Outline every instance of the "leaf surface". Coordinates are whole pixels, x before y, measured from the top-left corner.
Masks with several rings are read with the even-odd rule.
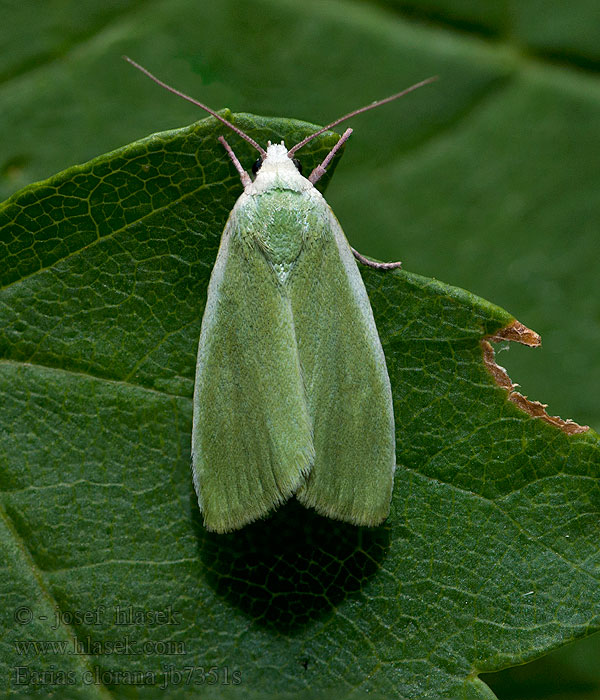
[[[184,684],[177,672],[193,667],[194,688],[207,683],[198,670],[215,667],[218,691],[239,671],[241,694],[310,691],[373,693],[386,697],[493,697],[475,675],[527,660],[591,630],[598,621],[597,530],[599,444],[594,431],[571,435],[525,413],[507,398],[484,364],[481,341],[515,321],[507,312],[463,290],[407,272],[363,271],[387,360],[395,401],[398,470],[390,519],[380,528],[355,528],[323,518],[291,501],[271,518],[226,536],[207,533],[202,527],[189,471],[191,411],[195,355],[208,279],[226,217],[241,187],[216,138],[224,129],[211,118],[187,128],[153,136],[25,189],[2,206],[1,217],[3,256],[0,334],[3,439],[0,444],[4,569],[0,584],[12,610],[32,609],[32,626],[10,622],[3,637],[5,687],[30,692],[32,684],[15,685],[14,668],[23,662],[13,643],[33,639],[60,640],[90,652],[76,655],[44,650],[25,654],[30,673],[53,667],[71,671],[83,695],[121,692],[123,674],[148,673],[157,683]],[[297,141],[314,127],[296,122],[228,114],[255,139]],[[326,133],[302,156],[308,172],[337,138]],[[110,653],[127,633],[144,653]],[[127,625],[114,625],[127,610],[151,612],[149,618]],[[250,147],[231,138],[243,163],[254,160]],[[66,622],[53,631],[52,609],[63,611]],[[103,683],[83,685],[95,667]],[[171,624],[155,622],[160,612],[171,615]],[[75,611],[93,611],[84,621]]]
[[[69,0],[42,4],[26,0],[7,6],[0,32],[2,46],[0,198],[32,182],[154,132],[198,120],[198,109],[161,91],[119,59],[125,53],[142,62],[165,80],[214,107],[302,118],[321,123],[430,75],[441,76],[437,84],[350,122],[355,131],[326,195],[354,248],[382,260],[404,259],[405,267],[474,291],[504,306],[543,336],[543,351],[515,345],[498,357],[530,397],[549,402],[549,411],[600,428],[599,299],[598,277],[600,201],[597,6],[596,0],[506,2],[459,0],[326,0],[197,3],[192,0],[122,1]],[[173,152],[164,182],[146,182],[146,191],[120,214],[122,186],[90,177],[85,166],[64,215],[48,234],[43,219],[21,222],[38,244],[7,251],[0,233],[0,274],[17,281],[30,274],[23,297],[9,290],[10,307],[3,306],[2,353],[34,367],[69,368],[76,374],[157,390],[156,396],[189,396],[201,295],[213,260],[209,253],[196,258],[171,237],[150,202],[180,195],[189,206],[181,212],[200,233],[183,245],[215,244],[219,225],[240,184],[223,174],[227,195],[207,199],[190,193],[201,180],[195,164],[209,171],[227,166],[218,151],[196,154],[193,138],[181,162]],[[86,449],[93,469],[135,451],[138,466],[152,464],[150,450],[186,461],[187,438],[160,440],[141,447],[144,437],[115,440],[128,415],[133,433],[146,436],[127,396],[117,403],[108,397],[100,414],[86,401],[77,420],[40,419],[52,407],[46,391],[27,393],[25,381],[3,406],[16,420],[1,426],[0,468],[11,489],[27,467],[27,485],[63,469]],[[499,690],[500,697],[534,697],[560,687],[584,694],[600,687],[597,665],[599,634],[515,672]],[[542,510],[552,518],[557,504],[572,504],[583,560],[594,563],[597,538],[597,462],[593,460],[586,489],[567,487]],[[27,553],[27,537],[6,547],[23,558],[6,579],[30,602],[40,577]],[[125,227],[136,222],[138,204],[152,226],[147,238],[124,248],[104,232],[104,220]],[[69,631],[12,625],[9,611],[5,624],[24,639],[71,639]],[[97,197],[115,191],[92,223],[78,199],[95,201],[85,188],[92,182]],[[92,551],[103,534],[118,539],[125,512],[108,527],[102,518],[91,539],[81,535]],[[79,675],[89,666],[55,653],[44,667],[72,668]],[[79,230],[92,247],[77,275],[60,269],[81,259]],[[16,510],[6,522],[7,537],[31,529]],[[80,541],[62,519],[60,528],[34,537]],[[531,644],[523,659],[557,643],[560,633]],[[55,504],[44,491],[39,498],[50,510],[75,508],[73,498]],[[55,568],[53,549],[34,550],[43,567]],[[121,469],[104,467],[103,483],[122,483]],[[54,410],[66,409],[70,391],[57,389]],[[47,529],[55,516],[45,510],[33,524]],[[40,270],[59,281],[34,288]],[[37,414],[40,424],[21,416],[16,404]],[[29,696],[37,687],[27,678],[17,690]],[[145,501],[137,525],[157,510]],[[81,507],[70,523],[90,517],[90,506]],[[151,426],[163,414],[149,410],[144,425]],[[101,437],[86,427],[102,417]],[[41,694],[57,688],[50,678],[40,684]],[[146,529],[131,527],[121,536],[126,539]],[[74,429],[74,447],[60,439]],[[472,677],[466,688],[486,692]],[[188,190],[174,170],[193,181]],[[90,258],[102,236],[104,249]],[[113,669],[124,655],[112,654]],[[171,489],[171,470],[162,475]],[[2,649],[14,652],[6,636]],[[188,486],[183,471],[178,486]],[[110,575],[101,590],[110,590]]]

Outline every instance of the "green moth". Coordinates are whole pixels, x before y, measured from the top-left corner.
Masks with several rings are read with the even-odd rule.
[[[330,207],[314,185],[352,131],[348,128],[324,161],[306,179],[294,154],[314,137],[354,115],[399,97],[432,79],[342,117],[291,148],[269,142],[266,150],[213,110],[160,81],[142,67],[127,59],[160,85],[205,109],[256,148],[260,156],[253,168],[254,180],[243,168],[224,137],[219,137],[240,175],[244,189],[228,217],[209,284],[199,343],[193,404],[192,455],[193,480],[206,528],[224,534],[265,516],[292,496],[325,516],[359,525],[375,526],[388,517],[395,469],[395,433],[391,386],[370,303],[355,260],[380,268],[398,268],[399,263],[374,263],[352,249]]]

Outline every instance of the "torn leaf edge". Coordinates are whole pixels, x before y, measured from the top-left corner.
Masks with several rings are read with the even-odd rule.
[[[541,336],[516,320],[492,335],[484,337],[480,342],[482,348],[484,364],[494,379],[496,384],[507,391],[509,400],[533,418],[539,418],[553,425],[569,435],[583,433],[589,430],[589,426],[581,426],[571,419],[565,420],[557,416],[550,416],[546,411],[547,404],[530,400],[525,396],[513,389],[519,385],[513,383],[505,369],[495,362],[495,350],[490,342],[514,341],[532,347],[541,347]]]

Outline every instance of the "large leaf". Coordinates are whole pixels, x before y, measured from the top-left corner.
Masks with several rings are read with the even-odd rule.
[[[544,351],[515,347],[501,358],[530,395],[550,402],[550,410],[600,427],[598,346],[600,338],[597,262],[600,251],[600,177],[597,162],[600,95],[593,70],[599,66],[595,0],[502,3],[461,0],[389,0],[392,11],[342,0],[197,3],[189,0],[147,3],[82,0],[42,4],[26,0],[6,8],[1,29],[3,68],[1,125],[4,137],[0,185],[5,192],[158,129],[190,122],[198,116],[193,107],[162,94],[118,58],[122,52],[140,59],[166,79],[212,105],[325,120],[433,73],[442,77],[435,87],[359,119],[343,165],[327,195],[355,247],[383,259],[404,259],[408,267],[471,288],[506,306],[543,335]],[[582,674],[573,664],[573,678]]]
[[[224,130],[210,119],[183,130],[159,134],[23,190],[3,207],[0,221],[4,251],[1,334],[2,443],[0,457],[4,534],[2,587],[10,616],[3,635],[5,688],[26,693],[54,690],[59,682],[36,674],[53,669],[72,673],[73,688],[92,697],[108,689],[117,693],[137,672],[160,684],[185,685],[186,669],[195,668],[194,683],[207,682],[201,671],[216,667],[219,688],[241,673],[241,695],[303,690],[362,691],[389,697],[492,697],[476,674],[527,660],[591,630],[598,620],[597,537],[599,443],[593,432],[571,434],[521,410],[498,384],[484,339],[518,325],[508,313],[464,291],[406,272],[364,271],[392,381],[396,413],[398,470],[390,519],[381,528],[365,529],[336,523],[290,503],[269,519],[227,536],[205,533],[189,475],[191,400],[197,342],[208,279],[224,221],[241,187],[216,138]],[[296,141],[311,128],[304,124],[238,115],[231,118],[256,139]],[[131,606],[136,613],[168,611],[162,622],[150,617],[115,627],[115,615]],[[304,155],[309,170],[336,139],[330,133]],[[36,640],[60,641],[82,652],[16,646]],[[249,147],[234,136],[234,145],[244,163],[255,159]],[[135,653],[123,655],[110,650],[128,635]],[[64,622],[55,629],[53,608],[64,612]],[[89,677],[103,682],[86,686]]]
[[[128,53],[172,83],[214,106],[326,122],[344,112],[433,74],[441,75],[437,85],[357,120],[345,167],[330,189],[329,198],[355,246],[380,259],[403,259],[412,269],[481,293],[510,309],[543,336],[545,353],[533,353],[515,348],[502,359],[532,396],[550,403],[551,411],[600,427],[600,364],[595,361],[600,343],[600,297],[595,262],[600,255],[600,169],[596,166],[599,147],[600,92],[595,74],[582,72],[577,66],[598,66],[596,0],[529,0],[525,3],[463,0],[389,0],[387,5],[346,0],[267,0],[200,3],[190,0],[103,2],[72,0],[44,4],[23,0],[6,12],[3,23],[5,82],[0,87],[3,142],[0,190],[7,195],[24,185],[157,130],[181,126],[199,118],[196,108],[161,92],[119,59]]]

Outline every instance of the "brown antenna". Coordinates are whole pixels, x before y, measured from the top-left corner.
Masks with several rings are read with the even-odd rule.
[[[335,126],[348,119],[364,112],[375,108],[404,96],[409,93],[419,88],[437,80],[438,76],[432,76],[413,85],[398,93],[355,110],[337,119],[314,133],[310,135],[294,146],[288,152],[288,156],[291,157],[301,148],[316,137]]]
[[[266,152],[259,144],[237,127],[213,110],[204,104],[172,87],[160,80],[146,69],[127,56],[123,56],[124,59],[160,86],[172,93],[188,101],[204,110],[213,116],[227,126],[245,140],[259,152],[263,158],[266,157]]]

